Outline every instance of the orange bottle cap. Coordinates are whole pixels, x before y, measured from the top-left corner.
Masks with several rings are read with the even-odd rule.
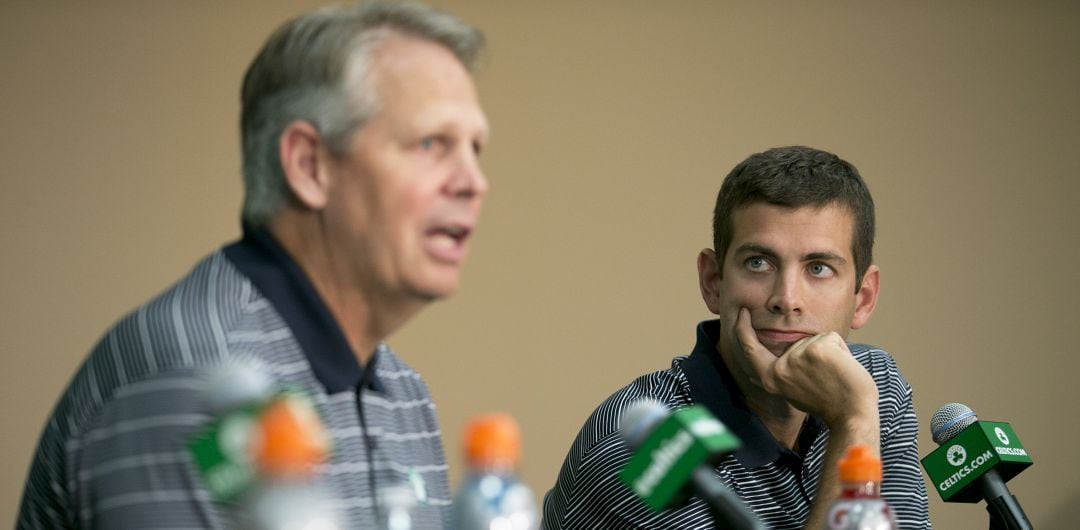
[[[474,417],[466,426],[464,436],[464,446],[468,463],[473,467],[489,467],[493,466],[516,467],[520,459],[521,451],[521,437],[517,423],[510,415],[502,413],[492,413]]]
[[[329,437],[319,417],[307,400],[298,396],[286,395],[276,399],[261,412],[258,416],[252,441],[255,464],[260,471],[269,475],[304,476],[313,472],[315,466],[325,461],[329,452]]]
[[[882,482],[882,464],[880,458],[874,455],[868,446],[862,444],[850,447],[845,455],[839,462],[839,479],[844,482]]]

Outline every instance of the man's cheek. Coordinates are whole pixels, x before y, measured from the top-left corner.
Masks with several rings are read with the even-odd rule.
[[[753,312],[755,307],[751,302],[750,297],[740,297],[735,296],[726,298],[723,310],[724,316],[729,319],[734,324],[739,313],[742,308],[746,308]]]

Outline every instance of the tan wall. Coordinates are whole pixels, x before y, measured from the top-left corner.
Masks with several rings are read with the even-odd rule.
[[[485,29],[490,40],[489,66],[478,80],[495,134],[484,164],[494,185],[459,296],[431,308],[390,342],[426,376],[437,399],[455,483],[462,469],[457,454],[462,425],[474,413],[502,408],[520,418],[526,437],[524,476],[540,496],[552,483],[576,430],[598,402],[638,374],[663,367],[692,346],[694,323],[709,316],[696,292],[694,254],[708,243],[712,199],[726,170],[753,151],[797,142],[833,150],[858,165],[877,199],[880,230],[876,258],[884,272],[884,293],[872,324],[854,337],[890,349],[913,386],[923,429],[940,404],[964,400],[985,418],[1012,422],[1038,463],[1010,484],[1038,528],[1072,527],[1080,482],[1071,448],[1080,435],[1071,410],[1080,400],[1073,332],[1080,321],[1078,274],[1080,99],[1080,4],[1061,2],[817,2],[817,8],[794,2],[445,2],[441,4]],[[236,126],[239,82],[243,69],[271,28],[315,2],[249,0],[244,2],[6,2],[0,5],[0,227],[0,351],[8,368],[1,373],[4,465],[0,472],[0,527],[13,519],[34,442],[55,399],[89,347],[112,321],[177,278],[205,253],[237,236],[240,187]],[[941,504],[934,496],[931,511],[938,528],[983,528],[986,514],[979,506]],[[923,431],[922,454],[934,446]]]

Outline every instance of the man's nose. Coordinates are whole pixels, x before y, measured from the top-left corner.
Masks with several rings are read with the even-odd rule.
[[[767,304],[768,308],[771,313],[778,314],[801,313],[803,303],[802,298],[803,286],[795,271],[783,272],[777,275]]]
[[[480,198],[488,191],[489,183],[480,166],[478,156],[469,148],[460,153],[453,168],[453,173],[448,183],[447,191],[456,197],[471,198]]]

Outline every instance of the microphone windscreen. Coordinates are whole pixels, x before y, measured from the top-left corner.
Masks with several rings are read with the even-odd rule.
[[[635,400],[623,413],[620,424],[620,435],[631,449],[637,449],[657,425],[661,423],[670,411],[660,401],[650,398]]]
[[[978,419],[974,412],[966,405],[958,403],[950,403],[941,407],[931,418],[931,430],[933,441],[940,445],[946,443]]]
[[[240,408],[262,402],[273,396],[275,392],[274,383],[267,370],[258,360],[245,358],[236,358],[223,361],[209,372],[207,383],[207,397],[212,413],[223,415]]]

